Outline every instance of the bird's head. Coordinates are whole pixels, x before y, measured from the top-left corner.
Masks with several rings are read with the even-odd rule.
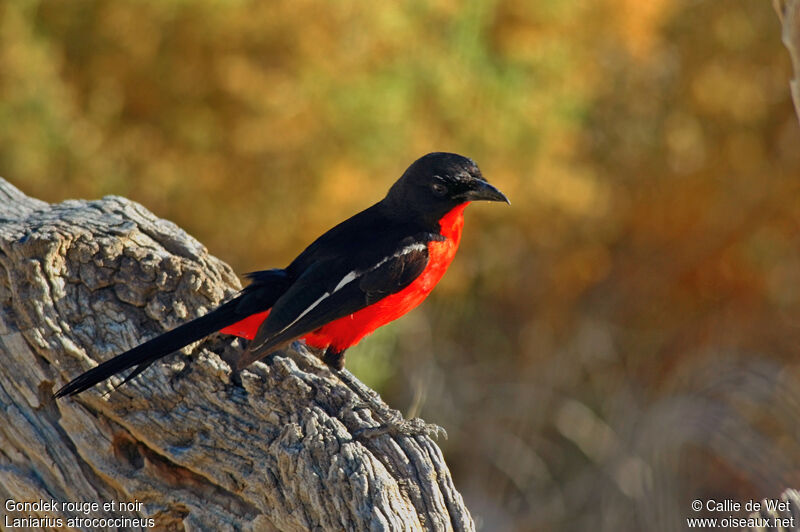
[[[425,155],[414,162],[391,188],[384,201],[398,211],[406,213],[410,211],[437,220],[458,205],[473,201],[499,201],[509,203],[507,197],[484,178],[475,162],[468,158],[452,153],[436,152]]]

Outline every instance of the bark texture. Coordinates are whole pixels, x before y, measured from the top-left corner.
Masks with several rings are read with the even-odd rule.
[[[242,530],[472,530],[474,526],[436,444],[430,438],[383,435],[370,439],[358,437],[358,429],[379,425],[354,395],[301,344],[237,375],[228,362],[238,356],[238,341],[217,334],[153,365],[143,375],[111,394],[107,382],[75,398],[54,402],[50,395],[70,378],[102,361],[217,305],[241,287],[233,271],[172,222],[159,219],[139,205],[120,197],[51,205],[26,196],[0,178],[0,407],[0,499],[19,503],[54,500],[58,509],[0,510],[3,519],[87,517],[153,517],[157,529]],[[66,508],[66,502],[98,502],[101,510]],[[141,503],[130,511],[123,511],[118,503]]]
[[[791,58],[794,72],[794,77],[790,82],[790,88],[794,103],[796,113],[800,120],[800,0],[773,0],[774,6],[779,15],[782,27],[782,39],[784,44],[788,50]]]

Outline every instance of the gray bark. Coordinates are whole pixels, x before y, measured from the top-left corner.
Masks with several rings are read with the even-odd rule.
[[[144,374],[113,393],[106,382],[76,397],[53,401],[53,391],[86,369],[212,308],[241,288],[234,271],[173,223],[159,219],[139,205],[120,197],[49,204],[26,196],[0,178],[0,407],[0,499],[21,503],[54,499],[58,509],[29,508],[11,513],[4,502],[0,519],[62,518],[66,527],[70,517],[148,517],[158,529],[331,530],[472,530],[474,526],[436,444],[429,437],[380,435],[371,439],[358,436],[358,429],[378,426],[370,411],[302,344],[238,374],[230,368],[241,347],[228,336],[214,335],[154,364]],[[97,502],[101,509],[86,513],[65,507],[68,502]],[[135,511],[121,511],[118,502],[142,503]],[[105,511],[101,505],[117,503]]]

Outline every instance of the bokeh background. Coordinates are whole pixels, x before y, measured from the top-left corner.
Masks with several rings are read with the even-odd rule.
[[[481,530],[683,530],[693,498],[761,499],[800,484],[800,130],[789,96],[790,62],[780,40],[780,23],[769,2],[748,0],[440,0],[429,2],[154,0],[13,0],[0,3],[0,173],[28,194],[48,201],[122,194],[182,226],[240,272],[283,266],[319,233],[380,198],[411,161],[429,151],[454,151],[475,158],[491,181],[508,195],[513,205],[479,204],[469,207],[462,250],[440,286],[422,307],[367,339],[347,356],[353,372],[379,389],[392,405],[446,427],[451,437],[440,445]]]

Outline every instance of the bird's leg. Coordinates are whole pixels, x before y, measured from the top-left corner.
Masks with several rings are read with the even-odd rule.
[[[381,424],[377,427],[364,428],[354,432],[355,436],[370,438],[384,434],[421,435],[436,437],[442,436],[447,437],[446,431],[438,425],[425,423],[421,418],[406,420],[399,411],[391,408],[383,402],[378,394],[366,386],[353,376],[348,370],[344,369],[344,351],[337,351],[329,347],[325,352],[323,359],[328,365],[334,369],[337,376],[363,403],[377,418]],[[342,364],[337,367],[336,363]]]
[[[345,354],[346,350],[337,350],[329,346],[325,351],[322,358],[326,365],[340,372],[344,367],[345,359]]]

